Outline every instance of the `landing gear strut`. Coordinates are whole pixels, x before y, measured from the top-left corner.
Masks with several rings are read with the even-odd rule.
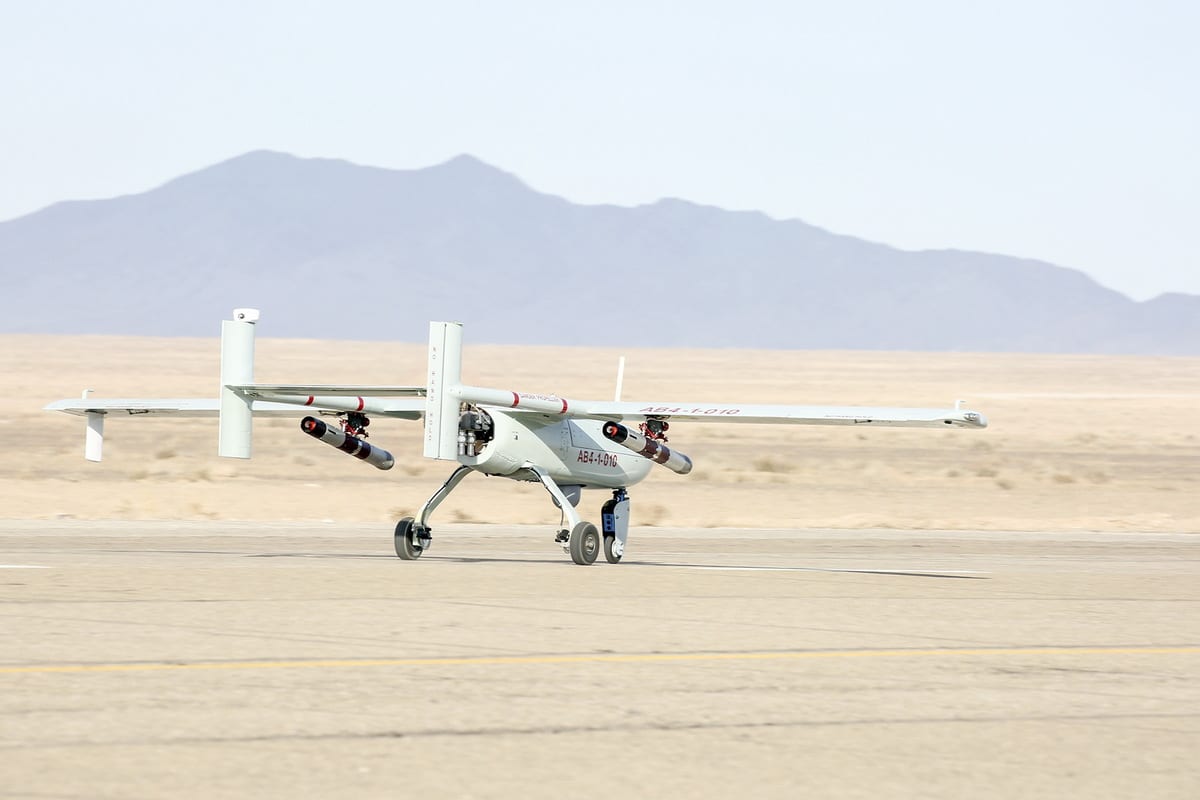
[[[603,537],[592,523],[584,521],[579,515],[567,494],[543,471],[534,465],[526,464],[526,468],[540,480],[563,513],[569,527],[558,531],[555,538],[576,564],[589,565],[594,563],[602,548],[608,563],[617,563],[621,560],[628,534],[629,518],[629,499],[627,491],[623,488],[614,491],[613,496],[602,508],[602,519]],[[578,491],[571,493],[577,499]]]
[[[527,463],[521,467],[539,480],[562,511],[567,527],[558,531],[555,540],[577,565],[592,565],[603,551],[607,563],[618,563],[623,555],[629,527],[629,496],[624,488],[614,490],[612,498],[603,505],[601,529],[582,519],[575,507],[579,497],[580,486],[559,487],[545,471],[535,465]],[[429,525],[429,519],[433,512],[457,486],[472,468],[461,464],[420,509],[416,518],[406,516],[397,523],[394,533],[394,546],[396,554],[401,560],[416,560],[432,546],[432,530]]]
[[[397,523],[394,534],[394,544],[396,555],[403,560],[416,560],[432,545],[432,530],[427,523],[430,515],[471,470],[466,466],[459,466],[439,489],[421,508],[417,518],[405,517]]]

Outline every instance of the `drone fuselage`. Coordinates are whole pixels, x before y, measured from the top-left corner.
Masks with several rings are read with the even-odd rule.
[[[465,443],[458,457],[460,463],[484,474],[508,477],[520,480],[537,480],[525,469],[530,463],[545,471],[557,484],[582,486],[588,488],[618,489],[636,484],[645,478],[654,463],[605,438],[602,433],[604,423],[598,420],[569,419],[547,414],[489,409],[487,415],[491,422],[487,441]]]

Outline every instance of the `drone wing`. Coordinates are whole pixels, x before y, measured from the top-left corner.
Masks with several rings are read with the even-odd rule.
[[[409,420],[420,419],[424,411],[424,387],[296,385],[266,384],[228,386],[251,400],[253,414],[263,416],[294,416],[317,411],[335,412],[358,411]],[[83,416],[88,414],[165,415],[176,417],[198,417],[215,416],[220,413],[220,400],[216,398],[120,398],[116,399],[83,397],[79,399],[54,401],[43,409]]]
[[[981,413],[961,408],[961,402],[952,408],[865,407],[857,406],[815,406],[577,401],[552,395],[541,395],[458,385],[449,395],[454,399],[476,404],[550,416],[603,421],[602,436],[680,474],[687,474],[693,467],[688,457],[664,445],[667,420],[683,418],[697,421],[772,424],[853,425],[937,428],[946,426],[984,429],[988,423]],[[436,451],[428,454],[442,458],[447,457]]]
[[[987,426],[986,418],[980,413],[956,406],[951,408],[762,405],[746,404],[653,403],[598,401],[579,401],[568,406],[574,416],[603,420],[639,422],[649,419],[685,419],[708,422],[821,425],[857,425],[903,427],[945,427],[983,428]]]
[[[361,412],[402,419],[417,420],[424,414],[424,387],[251,384],[226,387],[246,398],[252,416],[300,416],[314,412]],[[103,424],[106,416],[220,417],[222,400],[215,398],[128,398],[106,399],[85,397],[79,399],[61,400],[49,404],[44,409],[87,417],[85,456],[90,461],[100,461],[102,456]]]
[[[101,399],[84,398],[77,400],[59,400],[46,405],[44,410],[57,411],[80,416],[91,414],[140,416],[144,415],[182,417],[197,417],[216,416],[219,412],[219,401],[214,398],[133,398]],[[255,404],[254,413],[265,415],[289,415],[297,413],[294,407],[276,403]]]
[[[680,418],[709,422],[826,425],[863,425],[905,427],[945,427],[985,428],[988,422],[981,413],[963,408],[958,404],[951,408],[870,407],[856,406],[814,406],[601,401],[573,400],[552,395],[544,395],[462,386],[454,394],[459,399],[484,405],[578,418],[620,422],[643,422],[650,419],[666,420]]]

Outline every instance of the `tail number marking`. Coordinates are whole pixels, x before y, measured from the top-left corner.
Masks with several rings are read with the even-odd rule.
[[[618,455],[604,451],[599,451],[584,449],[580,449],[577,458],[577,462],[582,463],[591,464],[604,467],[618,467]]]

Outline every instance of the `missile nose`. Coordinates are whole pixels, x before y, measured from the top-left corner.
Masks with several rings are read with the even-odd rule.
[[[621,443],[627,438],[628,434],[626,429],[621,424],[612,421],[605,423],[602,431],[603,435],[607,438],[615,442]]]

